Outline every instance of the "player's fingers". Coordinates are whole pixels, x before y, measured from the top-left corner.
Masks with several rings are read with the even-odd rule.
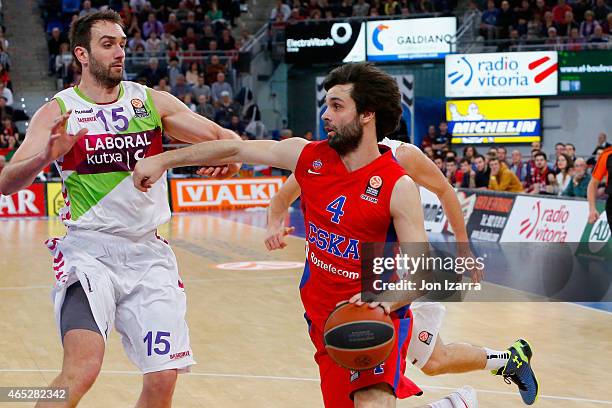
[[[211,177],[215,178],[216,177],[218,176],[220,172],[220,168],[218,167],[214,169],[211,175]]]
[[[285,227],[284,231],[284,235],[288,235],[294,232],[295,231],[295,227]]]
[[[270,243],[268,239],[265,239],[264,242],[265,245],[267,250],[270,251],[272,250],[271,247]]]
[[[222,176],[223,175],[226,175],[228,173],[229,169],[229,167],[228,166],[224,166],[221,171]]]

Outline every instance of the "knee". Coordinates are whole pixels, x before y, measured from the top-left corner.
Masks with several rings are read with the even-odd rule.
[[[150,373],[145,375],[143,390],[148,396],[155,396],[156,398],[165,399],[171,397],[173,393],[177,379],[177,370],[166,370],[158,372]]]
[[[62,370],[61,376],[66,384],[70,388],[70,392],[79,395],[83,395],[92,387],[98,376],[100,371],[102,362],[95,358],[80,362],[78,365],[64,366]]]
[[[389,385],[387,384],[379,384],[357,391],[354,396],[354,404],[355,408],[386,408],[395,406],[395,397]]]
[[[435,376],[447,373],[446,372],[446,365],[448,360],[447,356],[447,352],[445,347],[439,347],[437,345],[432,354],[425,365],[421,369],[423,373],[429,376]]]

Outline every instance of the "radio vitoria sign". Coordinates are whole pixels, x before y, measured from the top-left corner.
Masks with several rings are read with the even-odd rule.
[[[524,52],[473,54],[457,54],[447,55],[445,61],[445,92],[447,97],[480,97],[556,95],[558,86],[558,73],[557,52]]]

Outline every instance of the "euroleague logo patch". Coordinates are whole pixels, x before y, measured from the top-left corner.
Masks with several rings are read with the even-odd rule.
[[[130,102],[133,108],[135,116],[139,118],[149,117],[149,113],[144,105],[143,101],[137,98],[133,98]]]
[[[418,339],[422,342],[430,346],[433,336],[432,334],[426,331],[421,331],[418,336]]]
[[[372,203],[376,204],[378,201],[377,197],[378,197],[381,188],[383,184],[383,179],[379,176],[376,175],[371,177],[365,190],[364,194],[361,195],[361,198]]]

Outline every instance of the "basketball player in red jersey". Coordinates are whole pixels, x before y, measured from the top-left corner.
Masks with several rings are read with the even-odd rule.
[[[293,171],[301,188],[305,222],[308,233],[307,262],[300,287],[311,339],[317,350],[315,358],[319,366],[324,403],[328,407],[394,407],[396,397],[403,398],[421,393],[420,389],[404,376],[406,351],[411,333],[411,312],[405,303],[382,303],[383,307],[393,316],[397,334],[394,351],[384,363],[372,370],[353,373],[336,365],[325,352],[322,332],[324,323],[336,304],[347,299],[358,300],[354,295],[360,292],[361,243],[386,241],[427,242],[420,199],[416,186],[394,159],[389,149],[376,144],[397,127],[401,111],[399,92],[393,79],[370,64],[349,64],[332,71],[326,81],[328,111],[324,117],[329,135],[328,141],[311,143],[295,138],[282,141],[212,142],[162,154],[139,162],[133,175],[134,185],[143,191],[149,190],[167,168],[205,163],[215,165],[239,161],[288,169]]]

